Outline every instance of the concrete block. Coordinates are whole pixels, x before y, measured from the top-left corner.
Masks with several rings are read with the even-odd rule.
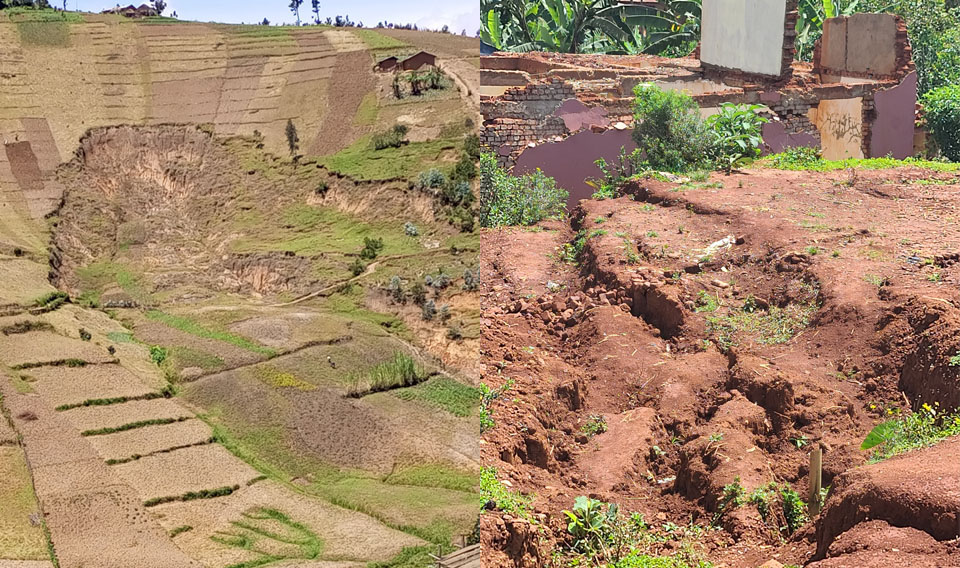
[[[846,44],[846,69],[855,72],[866,72],[884,75],[889,75],[894,73],[896,69],[896,55],[897,45],[896,41],[897,27],[894,16],[890,14],[872,14],[862,13],[850,16],[847,23]]]
[[[702,8],[702,33],[700,58],[702,62],[723,68],[743,71],[747,73],[779,77],[782,71],[785,32],[786,0],[704,0]]]
[[[824,68],[837,70],[846,68],[847,32],[847,18],[841,17],[828,19],[824,22],[822,39],[821,40],[821,64]]]

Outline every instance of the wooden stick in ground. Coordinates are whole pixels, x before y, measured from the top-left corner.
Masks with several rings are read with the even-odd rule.
[[[811,518],[816,517],[820,512],[820,495],[822,479],[822,449],[819,445],[810,452],[809,480],[810,478],[810,492],[808,502],[808,511]]]

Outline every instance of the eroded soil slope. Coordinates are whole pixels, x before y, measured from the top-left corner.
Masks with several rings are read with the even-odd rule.
[[[493,512],[483,516],[482,531],[492,566],[540,566],[550,563],[551,551],[569,544],[562,509],[571,509],[575,496],[587,495],[643,514],[651,526],[714,526],[697,534],[695,547],[716,566],[755,567],[768,561],[809,566],[960,566],[956,504],[958,446],[954,440],[871,465],[859,445],[876,423],[926,403],[949,409],[960,404],[959,372],[948,362],[960,349],[960,227],[956,222],[960,185],[953,175],[902,169],[824,174],[754,170],[701,183],[631,182],[620,199],[582,201],[569,224],[548,221],[536,229],[494,230],[483,235],[482,276],[484,286],[483,380],[492,387],[510,386],[491,406],[495,426],[484,434],[483,459],[511,489],[534,495],[530,518]],[[770,486],[795,490],[806,500],[809,451],[818,444],[824,450],[823,485],[831,488],[822,513],[810,522],[787,511],[778,497],[762,512],[753,504],[731,507],[725,489],[738,483],[747,495]],[[607,423],[605,433],[590,431],[600,421]]]

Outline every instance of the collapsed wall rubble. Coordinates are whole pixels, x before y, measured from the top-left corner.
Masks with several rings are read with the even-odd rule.
[[[634,86],[645,83],[690,93],[705,116],[715,113],[722,103],[758,104],[771,121],[763,127],[765,152],[774,153],[793,146],[818,147],[827,159],[893,156],[901,159],[914,154],[917,82],[904,20],[891,14],[860,14],[828,20],[815,50],[813,64],[793,61],[796,0],[776,0],[777,7],[751,14],[751,29],[781,30],[779,34],[764,34],[755,45],[723,39],[736,36],[730,26],[747,26],[736,17],[744,11],[727,6],[727,0],[705,0],[700,59],[641,56],[576,55],[547,53],[499,53],[481,58],[481,103],[484,119],[480,142],[496,154],[502,164],[522,174],[539,168],[571,191],[571,204],[593,191],[583,180],[600,175],[595,159],[616,160],[621,148],[631,151],[635,146],[630,135]],[[770,49],[783,56],[771,59]]]

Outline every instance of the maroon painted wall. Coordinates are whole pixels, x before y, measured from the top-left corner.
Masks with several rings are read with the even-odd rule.
[[[912,71],[897,87],[877,92],[874,97],[877,116],[871,130],[870,151],[871,157],[882,157],[889,154],[898,159],[903,159],[913,154],[913,140],[915,125],[915,107],[917,99],[917,75]]]
[[[560,142],[548,143],[524,150],[518,158],[513,173],[519,175],[532,172],[539,168],[547,175],[554,178],[559,186],[569,191],[568,207],[572,208],[582,199],[589,198],[595,190],[585,183],[585,179],[601,177],[601,172],[594,162],[601,157],[612,163],[616,160],[622,147],[629,153],[636,148],[631,136],[631,129],[624,130],[610,130],[600,133],[586,130],[573,135]]]

